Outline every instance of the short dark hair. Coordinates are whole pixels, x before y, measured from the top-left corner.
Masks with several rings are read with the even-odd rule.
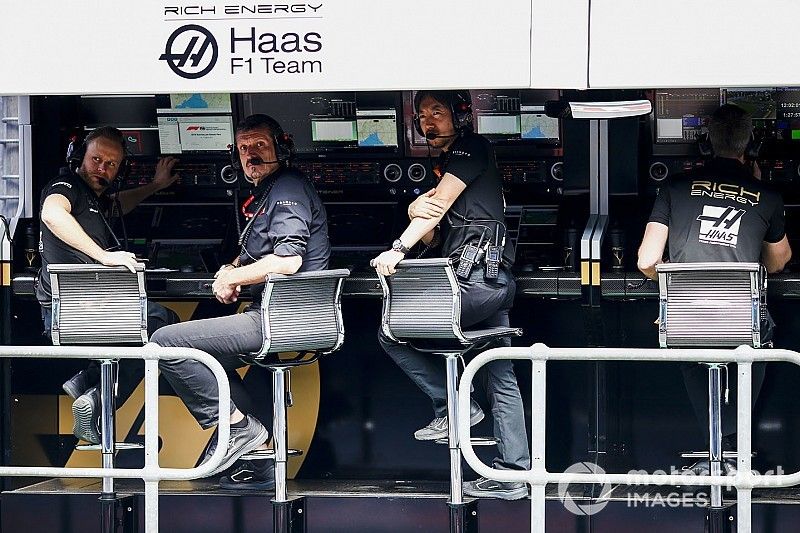
[[[424,98],[429,97],[441,104],[445,106],[452,111],[456,103],[460,102],[464,98],[459,96],[459,92],[464,92],[466,91],[443,90],[421,90],[416,92],[414,99],[414,109],[415,113],[419,113],[421,103]]]
[[[715,156],[737,158],[743,156],[752,137],[753,128],[751,115],[735,104],[726,104],[719,107],[711,116],[708,124],[709,136]]]
[[[84,145],[87,147],[93,141],[101,138],[110,141],[119,145],[123,152],[124,157],[126,150],[126,142],[123,133],[117,128],[109,126],[105,126],[94,129],[88,133],[84,140]]]
[[[235,135],[242,133],[264,128],[268,130],[275,138],[283,134],[283,129],[277,121],[269,115],[263,114],[254,114],[248,116],[239,122],[235,129]]]

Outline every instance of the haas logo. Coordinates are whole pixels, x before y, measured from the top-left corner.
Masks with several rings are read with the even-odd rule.
[[[733,207],[721,207],[704,205],[703,209],[703,213],[696,218],[700,222],[699,241],[705,243],[736,247],[738,239],[738,235],[742,218],[746,211],[742,209],[737,209]]]
[[[218,45],[216,40],[209,30],[196,24],[183,25],[174,31],[167,40],[165,51],[158,59],[166,61],[172,71],[183,78],[196,79],[208,74],[216,64],[218,57]]]

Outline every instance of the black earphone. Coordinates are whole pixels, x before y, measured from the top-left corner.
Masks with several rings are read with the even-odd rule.
[[[127,148],[127,144],[123,133],[116,128],[110,127],[103,127],[92,130],[88,133],[77,147],[75,146],[78,141],[77,135],[73,135],[70,139],[66,161],[69,168],[72,172],[77,173],[83,163],[89,144],[93,141],[99,138],[106,138],[113,141],[119,141],[123,152],[123,157],[120,163],[115,178],[112,183],[116,183],[118,179],[124,179],[129,175],[131,168],[130,155]]]
[[[254,121],[255,125],[247,129],[254,129],[260,127],[265,127],[271,131],[275,148],[276,158],[276,162],[288,167],[294,154],[294,143],[291,135],[285,132],[278,122],[270,116],[263,114],[258,114],[249,116],[246,120]],[[242,173],[243,170],[237,146],[234,138],[234,144],[231,145],[229,153],[231,166],[237,173]]]
[[[454,91],[420,91],[415,95],[414,102],[414,111],[413,122],[415,130],[421,136],[425,137],[425,133],[422,129],[419,114],[419,107],[424,96],[432,94],[436,98],[440,95],[449,102],[454,128],[459,135],[467,131],[473,131],[473,114],[471,96],[469,91],[465,90],[458,90]]]

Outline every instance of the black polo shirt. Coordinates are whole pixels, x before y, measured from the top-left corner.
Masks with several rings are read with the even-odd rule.
[[[505,205],[502,188],[502,179],[498,170],[494,151],[489,141],[483,136],[471,132],[467,132],[455,139],[448,150],[439,154],[438,165],[441,174],[450,173],[463,182],[467,187],[455,201],[442,220],[442,256],[457,259],[467,243],[477,244],[481,239],[484,244],[489,240],[494,244],[497,233],[501,245],[505,231],[504,225]],[[514,252],[510,239],[506,239],[503,255],[504,262],[508,265],[513,264]]]
[[[667,225],[669,229],[668,244],[670,262],[760,262],[762,242],[778,243],[785,235],[784,205],[780,194],[753,176],[748,168],[737,160],[728,158],[716,158],[701,169],[672,179],[660,189],[649,221]]]
[[[44,188],[41,195],[40,212],[45,199],[52,194],[59,194],[67,198],[71,207],[70,213],[89,237],[103,249],[107,249],[117,244],[106,221],[110,208],[111,200],[105,195],[98,197],[80,176],[63,167],[58,176],[49,182]],[[37,298],[42,306],[49,307],[51,303],[51,288],[47,265],[52,264],[86,264],[95,262],[90,257],[65,243],[55,236],[44,223],[40,221],[40,235],[39,250],[42,266],[36,292]]]
[[[303,262],[298,272],[322,270],[327,269],[331,252],[328,231],[326,210],[311,182],[297,170],[282,168],[275,174],[264,179],[253,192],[253,199],[248,206],[251,212],[255,211],[263,201],[263,207],[256,213],[250,230],[246,232],[246,236],[239,259],[241,265],[250,264],[270,254],[281,256],[300,256]],[[254,302],[260,302],[265,283],[251,285],[251,293]],[[265,201],[263,195],[266,191],[267,195]]]

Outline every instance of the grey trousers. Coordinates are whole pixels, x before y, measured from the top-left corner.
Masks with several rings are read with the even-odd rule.
[[[529,469],[530,457],[522,401],[512,362],[508,360],[495,360],[483,367],[479,374],[488,396],[494,421],[494,435],[498,440],[498,456],[493,461],[494,467],[509,469]],[[469,280],[460,281],[462,310],[461,323],[463,328],[501,326],[509,326],[509,310],[513,303],[516,287],[513,277],[503,269],[496,283],[483,281],[483,269],[475,268]],[[435,417],[447,417],[446,369],[443,359],[439,356],[396,343],[380,335],[379,340],[384,350],[422,391],[432,399]],[[503,346],[510,346],[510,338],[502,340]]]
[[[222,317],[197,320],[171,325],[160,329],[150,338],[151,342],[163,347],[186,347],[198,349],[208,353],[217,359],[228,372],[231,382],[231,387],[237,387],[240,394],[246,394],[238,377],[232,370],[246,365],[239,359],[240,355],[258,351],[262,345],[262,327],[260,306],[250,307],[243,313]],[[183,359],[161,360],[159,366],[162,374],[202,427],[207,429],[218,424],[218,386],[211,370],[197,361]],[[237,408],[231,400],[231,414]]]

